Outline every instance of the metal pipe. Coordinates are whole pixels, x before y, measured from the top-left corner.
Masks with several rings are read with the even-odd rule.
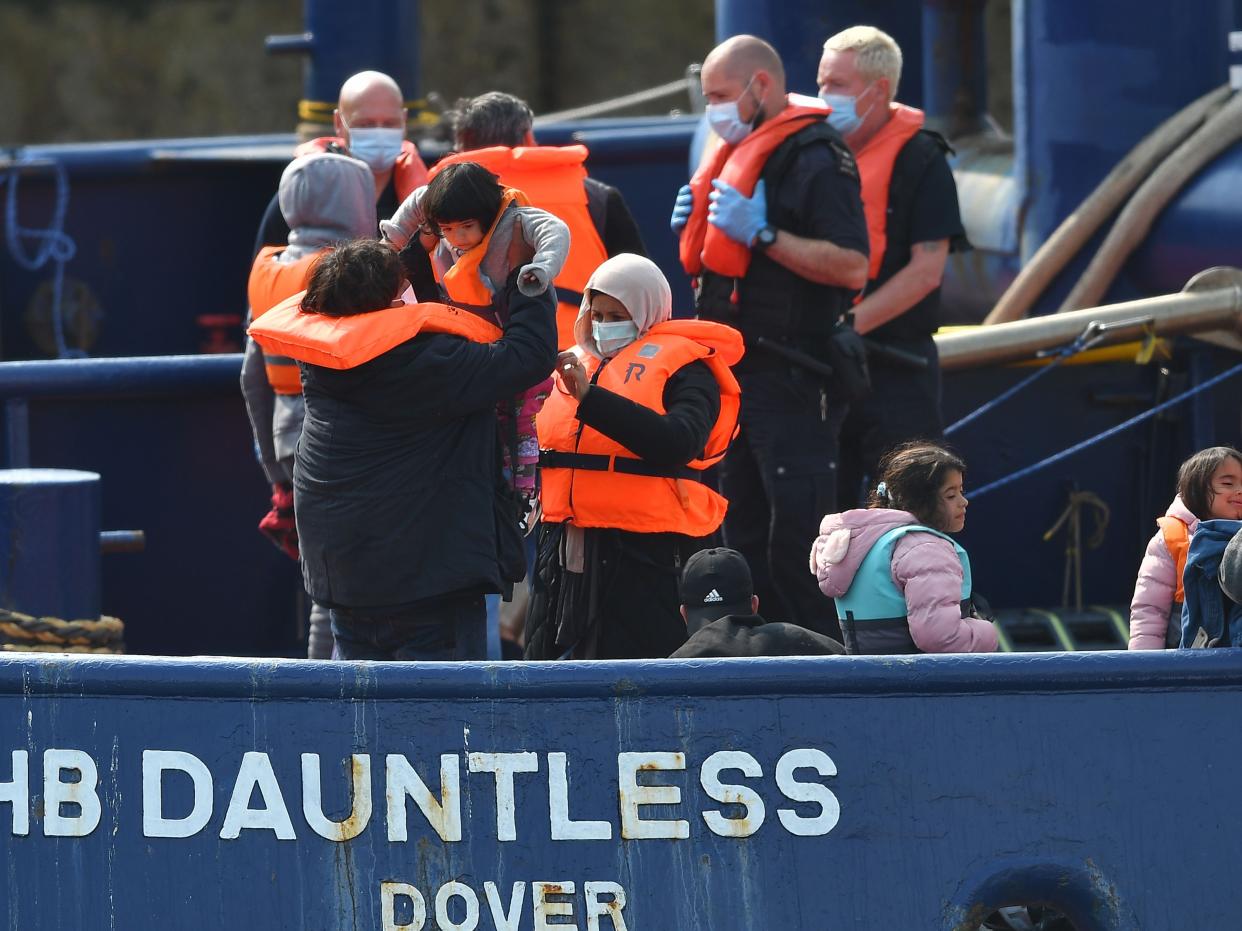
[[[105,554],[140,552],[145,551],[145,532],[141,530],[121,530],[117,531],[101,531],[99,535],[100,543],[100,553]]]
[[[935,338],[942,370],[957,370],[1031,359],[1041,350],[1062,346],[1072,341],[1091,323],[1124,324],[1109,328],[1102,342],[1111,343],[1125,342],[1144,336],[1149,330],[1157,335],[1169,335],[1226,329],[1242,332],[1242,285],[1236,283],[1207,290],[1196,290],[1110,305],[939,334]]]
[[[240,354],[201,355],[0,362],[0,398],[70,398],[194,396],[216,396],[227,393],[236,393],[242,358]]]
[[[984,0],[922,0],[923,53],[923,104],[928,126],[953,139],[982,132],[987,126],[986,55]]]

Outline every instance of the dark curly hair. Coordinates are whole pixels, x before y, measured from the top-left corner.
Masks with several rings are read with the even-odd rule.
[[[496,175],[477,162],[461,162],[449,165],[437,173],[429,183],[421,201],[422,211],[433,231],[439,234],[439,224],[476,220],[484,231],[491,228],[499,211],[505,191]]]
[[[966,468],[964,461],[949,449],[931,443],[915,441],[895,448],[885,455],[879,465],[880,483],[870,496],[868,508],[893,508],[908,511],[924,525],[944,531],[940,493],[941,488],[950,472],[955,471],[965,474]]]
[[[349,316],[381,309],[388,306],[399,294],[403,281],[403,269],[397,254],[390,246],[375,239],[356,239],[341,244],[325,253],[314,263],[305,295],[301,303],[301,310],[331,316]]]
[[[1212,500],[1214,494],[1211,484],[1212,475],[1227,459],[1232,458],[1242,464],[1242,452],[1230,446],[1216,446],[1199,451],[1186,460],[1179,468],[1177,479],[1177,492],[1188,510],[1201,520],[1209,518]]]

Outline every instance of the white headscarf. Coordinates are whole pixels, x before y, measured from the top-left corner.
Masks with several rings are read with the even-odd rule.
[[[657,324],[669,320],[672,314],[670,285],[658,266],[647,258],[633,254],[623,253],[610,258],[600,265],[590,277],[584,289],[584,298],[574,326],[574,334],[578,346],[586,352],[598,358],[603,358],[592,336],[587,294],[591,291],[601,292],[619,301],[629,312],[640,337]]]

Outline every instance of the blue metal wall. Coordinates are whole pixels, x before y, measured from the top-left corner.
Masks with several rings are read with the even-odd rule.
[[[143,552],[106,555],[102,564],[101,610],[124,620],[129,652],[158,654],[305,655],[298,641],[303,617],[298,567],[257,532],[257,521],[267,511],[270,492],[257,465],[238,383],[239,355],[184,358],[13,363],[0,366],[0,399],[25,399],[28,434],[24,450],[12,441],[22,427],[10,404],[0,432],[7,440],[4,465],[81,469],[101,474],[102,528],[146,531]],[[66,552],[74,552],[81,540],[66,541]]]
[[[66,165],[69,175],[69,201],[65,230],[77,245],[76,254],[66,266],[66,277],[87,284],[101,310],[97,339],[88,351],[95,356],[155,355],[198,352],[205,333],[195,320],[203,314],[245,314],[245,285],[258,223],[293,147],[292,136],[247,138],[247,147],[282,153],[262,159],[220,157],[235,147],[236,139],[41,147],[26,150],[30,159],[53,159]],[[5,359],[42,358],[47,354],[35,345],[27,319],[28,307],[39,286],[52,280],[51,266],[37,273],[25,272],[0,246],[0,351]],[[51,216],[56,190],[47,169],[22,171],[17,208],[19,223],[28,228],[42,228]],[[240,326],[231,335],[240,339]]]
[[[0,745],[0,895],[11,929],[385,928],[541,928],[562,926],[532,920],[538,881],[578,928],[767,931],[778,928],[973,929],[986,909],[1015,902],[1050,901],[1065,909],[1079,930],[1235,927],[1242,891],[1222,878],[1238,843],[1219,777],[1242,764],[1234,712],[1242,681],[1232,655],[1207,651],[1141,655],[863,658],[539,665],[287,664],[100,660],[0,660],[0,708],[10,724]],[[426,783],[436,804],[460,813],[460,835],[442,821],[445,840],[387,773],[405,763]],[[620,920],[587,916],[587,883],[616,884],[626,897]],[[382,883],[400,883],[427,901],[426,924],[410,923],[412,895],[395,903],[395,920],[384,925]],[[525,885],[512,921],[494,920],[487,883],[507,912],[517,882]],[[436,898],[457,891],[442,920],[434,919]],[[491,772],[505,764],[517,770],[507,782]],[[182,771],[155,768],[175,753]]]

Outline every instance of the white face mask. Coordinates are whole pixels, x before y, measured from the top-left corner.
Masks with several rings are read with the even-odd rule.
[[[605,358],[609,358],[615,355],[638,338],[638,326],[631,320],[611,322],[602,322],[593,320],[591,324],[592,336],[601,355]]]
[[[875,106],[874,99],[862,113],[858,113],[858,102],[869,90],[870,86],[854,97],[847,95],[824,92],[819,93],[819,98],[832,109],[826,121],[844,136],[849,136],[859,128]]]
[[[349,135],[348,142],[349,153],[364,162],[375,172],[390,170],[401,152],[405,136],[403,129],[378,127],[352,129],[343,123]]]
[[[706,116],[711,127],[723,141],[731,145],[736,145],[746,138],[752,130],[759,113],[758,107],[753,118],[748,122],[741,121],[738,106],[740,99],[745,96],[754,80],[753,76],[735,101],[709,104],[706,107]]]

